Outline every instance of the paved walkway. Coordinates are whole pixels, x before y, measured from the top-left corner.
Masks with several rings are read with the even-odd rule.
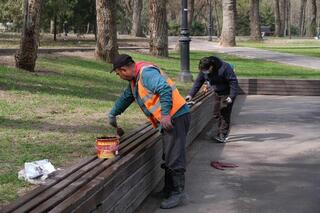
[[[270,96],[239,96],[233,115],[234,120],[231,135],[230,142],[224,145],[215,143],[208,139],[205,131],[192,146],[189,156],[189,162],[186,175],[186,191],[189,198],[186,205],[170,210],[162,210],[158,208],[160,204],[160,198],[153,194],[147,199],[138,211],[140,213],[172,213],[243,213],[247,212],[268,213],[318,213],[320,208],[320,134],[319,130],[320,122],[320,97]],[[239,164],[238,168],[221,171],[209,166],[211,160],[219,160]]]
[[[320,71],[320,58],[315,57],[303,56],[296,55],[292,54],[282,53],[265,50],[255,48],[241,47],[219,47],[217,42],[210,42],[203,39],[196,38],[192,38],[190,45],[190,50],[211,51],[221,53],[225,53],[233,55],[244,58],[258,59],[276,62],[290,65],[306,67],[306,68],[319,69]],[[169,37],[169,47],[174,48],[178,41],[178,37]]]
[[[217,42],[209,42],[203,37],[193,37],[190,46],[190,50],[210,51],[214,52],[231,54],[239,57],[264,60],[277,62],[279,63],[303,67],[320,70],[320,58],[314,57],[294,55],[294,54],[281,53],[253,48],[243,47],[234,47],[222,48],[218,46]],[[86,51],[92,51],[95,49],[92,47],[87,48],[83,47],[84,48],[39,48],[39,53],[65,52]],[[0,55],[13,55],[17,50],[17,48],[0,48]],[[169,36],[169,48],[174,50],[178,43],[179,37],[173,36]],[[148,47],[128,46],[118,48],[121,50],[148,50]]]

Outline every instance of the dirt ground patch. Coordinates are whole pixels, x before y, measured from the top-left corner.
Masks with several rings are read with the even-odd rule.
[[[6,66],[9,67],[15,67],[15,63],[14,56],[1,56],[0,59],[0,65]]]
[[[79,57],[85,59],[95,59],[94,52],[95,51],[77,51],[75,52],[63,52],[47,54],[38,54],[38,58],[40,58],[44,57],[49,58],[56,59],[64,57]],[[8,55],[10,56],[1,56],[0,59],[0,65],[13,68],[15,67],[15,60],[13,55]],[[56,75],[60,74],[59,72],[52,70],[41,68],[36,67],[36,71],[35,74],[44,75]]]

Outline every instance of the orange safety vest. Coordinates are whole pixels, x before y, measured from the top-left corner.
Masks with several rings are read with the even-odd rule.
[[[171,86],[172,90],[172,107],[169,113],[172,117],[183,105],[187,104],[185,100],[180,94],[176,87],[176,85],[166,74],[153,64],[146,62],[137,62],[135,65],[135,73],[137,73],[137,77],[138,81],[136,83],[133,79],[130,83],[132,92],[135,97],[135,84],[137,84],[138,94],[143,103],[146,108],[150,113],[150,115],[147,115],[154,128],[156,128],[161,118],[161,109],[160,98],[159,94],[155,94],[151,91],[144,87],[142,79],[142,72],[147,68],[153,67],[159,70],[160,74],[165,78],[167,83]]]

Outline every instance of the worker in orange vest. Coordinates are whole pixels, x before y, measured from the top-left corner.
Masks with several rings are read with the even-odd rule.
[[[185,196],[184,192],[186,163],[186,137],[189,129],[190,117],[189,109],[184,98],[179,93],[174,82],[161,70],[156,65],[146,62],[135,62],[130,55],[122,54],[115,57],[112,69],[121,79],[129,81],[129,85],[123,93],[118,99],[112,109],[108,114],[109,124],[114,127],[118,128],[117,121],[117,116],[124,112],[135,100],[139,106],[152,124],[153,127],[159,129],[163,137],[163,157],[164,163],[161,167],[165,169],[165,185],[163,190],[165,197],[161,204],[160,208],[168,209],[180,205],[183,201]]]

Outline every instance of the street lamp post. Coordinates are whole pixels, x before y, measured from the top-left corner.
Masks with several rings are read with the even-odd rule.
[[[188,23],[188,7],[187,0],[181,0],[181,8],[182,18],[181,23],[180,40],[179,38],[180,46],[180,53],[181,61],[180,59],[181,65],[181,71],[179,74],[178,79],[183,82],[192,82],[193,78],[192,79],[192,75],[190,72],[190,64],[189,49],[189,45],[191,40],[189,36]]]
[[[208,32],[209,36],[208,37],[208,41],[212,41],[212,0],[209,0],[209,19],[208,28]]]

